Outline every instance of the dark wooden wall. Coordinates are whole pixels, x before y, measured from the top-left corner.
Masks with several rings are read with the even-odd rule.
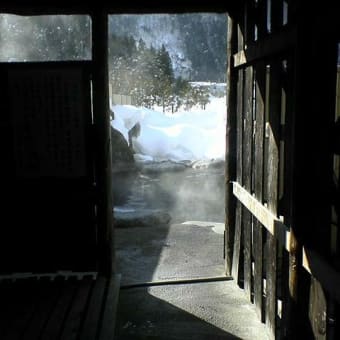
[[[64,270],[81,271],[98,271],[109,276],[114,272],[111,153],[107,58],[107,12],[95,9],[88,12],[92,20],[92,60],[84,62],[1,63],[0,67],[1,79],[1,97],[2,107],[0,120],[2,165],[0,172],[3,182],[0,209],[2,219],[0,233],[0,273],[27,272],[40,273]],[[73,13],[72,8],[47,9],[27,8],[14,5],[2,11],[15,14],[34,15],[46,13]],[[73,122],[71,116],[77,110],[77,122]],[[81,154],[80,161],[72,158],[76,153]],[[73,77],[75,71],[77,78]]]
[[[63,270],[96,270],[96,254],[97,250],[96,231],[93,154],[91,99],[90,84],[91,74],[89,62],[50,62],[48,63],[0,63],[1,82],[0,99],[2,107],[1,112],[1,159],[0,176],[2,180],[1,190],[0,273],[25,272],[41,272]]]
[[[337,64],[337,45],[339,37],[339,27],[332,6],[326,8],[297,1],[244,1],[237,11],[229,13],[228,50],[229,54],[228,73],[230,82],[227,89],[228,103],[227,138],[228,148],[226,178],[227,183],[226,258],[226,269],[242,286],[249,300],[255,304],[260,319],[266,324],[272,339],[334,339],[338,330],[335,322],[339,299],[339,275],[336,269],[336,261],[339,257],[337,230],[338,226],[337,215],[331,224],[332,206],[339,203],[339,194],[331,195],[334,190],[333,172],[338,170],[338,161],[333,151],[335,143],[333,139],[335,116]]]

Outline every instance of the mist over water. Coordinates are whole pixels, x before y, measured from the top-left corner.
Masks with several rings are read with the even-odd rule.
[[[224,166],[216,168],[204,168],[198,169],[190,168],[180,171],[167,171],[169,172],[147,174],[142,181],[137,180],[136,185],[146,185],[142,190],[142,195],[148,208],[164,210],[170,214],[172,223],[181,223],[192,220],[199,221],[219,222],[224,223],[224,203],[225,199]]]
[[[224,222],[224,176],[223,171],[218,171],[209,169],[193,169],[184,172],[183,176],[177,173],[176,176],[176,181],[172,180],[171,175],[161,177],[160,184],[164,189],[173,194],[174,204],[170,210],[170,214],[172,214],[174,219],[180,222],[184,222],[190,220],[217,222]]]

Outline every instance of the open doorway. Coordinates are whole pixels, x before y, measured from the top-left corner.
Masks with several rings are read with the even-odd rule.
[[[113,180],[116,253],[118,270],[122,275],[122,286],[156,282],[224,277],[223,240],[224,229],[225,163],[226,89],[226,15],[211,13],[188,14],[110,15],[109,20],[109,61],[110,103],[112,118]]]
[[[122,275],[117,315],[116,336],[120,339],[154,338],[165,339],[265,339],[263,332],[253,328],[256,323],[245,306],[244,293],[225,274],[224,257],[225,165],[226,91],[225,82],[226,68],[227,18],[226,14],[199,13],[174,15],[119,15],[110,17],[109,33],[116,44],[110,45],[110,76],[113,147],[113,174],[116,270]],[[247,326],[240,333],[237,329],[237,314],[247,321]],[[117,147],[124,144],[131,153],[129,157]]]

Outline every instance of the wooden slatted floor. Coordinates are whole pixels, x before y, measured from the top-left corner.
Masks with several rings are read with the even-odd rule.
[[[45,340],[64,339],[70,340],[74,339],[89,340],[112,340],[114,336],[115,321],[120,281],[120,277],[116,276],[109,280],[100,276],[96,278],[83,276],[80,280],[75,277],[67,278],[63,277],[47,278],[28,278],[15,280],[5,279],[0,281],[0,340],[10,339],[14,340],[18,339],[31,340],[41,339]]]

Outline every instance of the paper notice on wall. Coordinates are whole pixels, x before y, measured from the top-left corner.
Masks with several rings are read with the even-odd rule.
[[[38,68],[36,69],[20,69],[10,70],[8,74],[10,104],[14,130],[14,155],[17,175],[25,177],[80,177],[86,175],[85,123],[84,110],[84,101],[82,73],[80,69],[56,69]]]

